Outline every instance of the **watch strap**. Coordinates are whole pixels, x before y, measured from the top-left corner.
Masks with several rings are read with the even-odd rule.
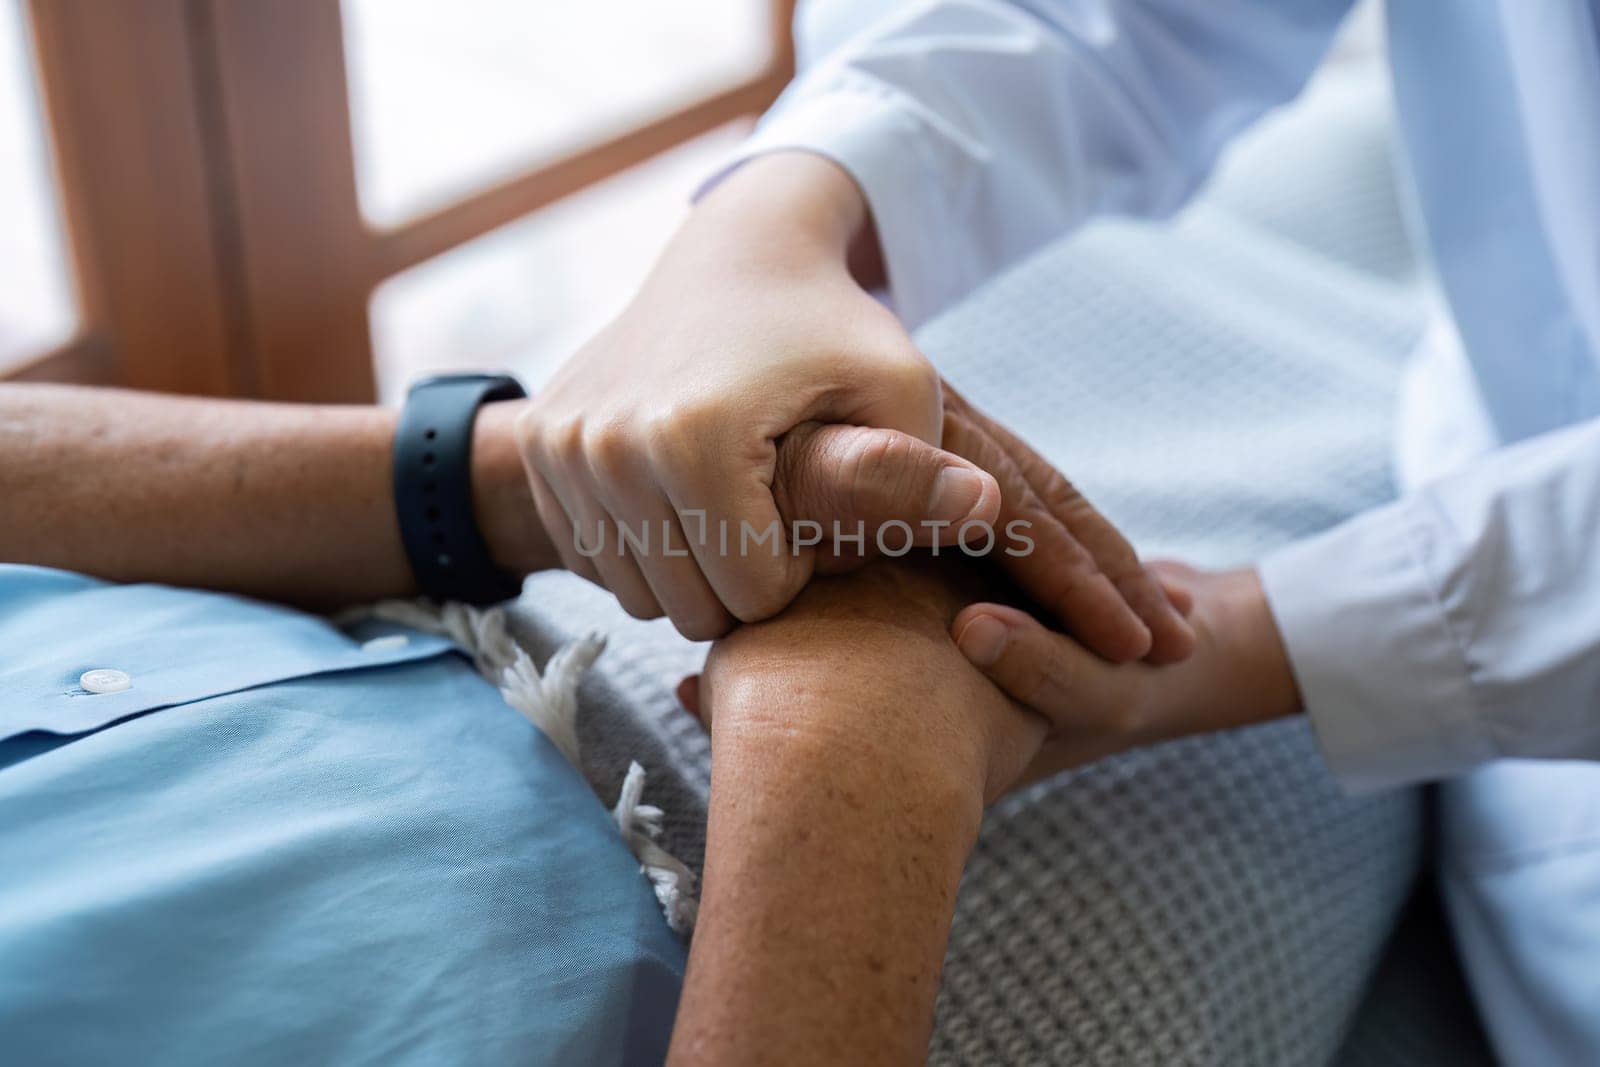
[[[420,592],[434,599],[483,604],[511,599],[521,592],[522,578],[495,566],[476,520],[472,495],[472,440],[477,411],[486,402],[524,397],[526,392],[515,379],[503,374],[461,374],[426,378],[411,386],[402,410],[394,445],[394,496],[402,541]]]

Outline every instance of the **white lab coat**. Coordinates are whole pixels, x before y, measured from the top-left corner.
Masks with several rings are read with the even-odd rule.
[[[1446,779],[1444,885],[1468,969],[1499,1052],[1515,1062],[1600,1063],[1600,763],[1600,746],[1600,33],[1584,0],[1391,0],[1387,14],[1390,59],[1407,162],[1446,310],[1411,372],[1399,429],[1403,498],[1261,561],[1261,574],[1315,727],[1333,771],[1353,790]],[[883,246],[894,307],[910,326],[920,323],[1017,259],[1098,213],[1165,215],[1183,205],[1233,135],[1300,89],[1329,46],[1350,0],[852,0],[827,6],[834,19],[801,18],[833,38],[806,70],[768,115],[738,157],[790,147],[820,152],[842,164],[865,190]]]

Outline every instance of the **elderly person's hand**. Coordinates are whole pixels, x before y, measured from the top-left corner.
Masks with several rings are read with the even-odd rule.
[[[674,1062],[921,1062],[925,1048],[956,891],[986,803],[1019,783],[1150,741],[1247,722],[1294,709],[1295,691],[1251,571],[1210,576],[1171,564],[1159,571],[1195,625],[1196,653],[1179,665],[1112,664],[1046,631],[1018,608],[989,603],[956,610],[996,577],[961,559],[875,561],[854,574],[818,579],[775,619],[741,628],[715,645],[700,679],[687,680],[679,692],[712,731],[713,767],[703,903],[673,1046]],[[1016,637],[986,669],[1041,712],[1029,712],[1000,691],[956,648],[970,626],[990,621]]]
[[[738,629],[714,646],[694,699],[712,734],[712,781],[702,905],[673,1043],[673,1062],[701,1064],[792,1063],[922,1063],[960,871],[976,838],[984,804],[1014,783],[1036,755],[1048,729],[1045,720],[1016,706],[958,654],[946,630],[959,604],[972,596],[969,561],[875,560],[852,574],[816,579],[777,618]]]
[[[1181,658],[1188,647],[1182,624],[1119,535],[1026,448],[963,404],[943,397],[939,377],[894,316],[858,283],[848,261],[872,232],[864,200],[849,176],[832,163],[807,153],[776,153],[741,166],[696,207],[628,308],[574,357],[517,420],[518,444],[540,518],[567,568],[608,588],[636,617],[667,615],[687,637],[707,638],[778,612],[804,585],[818,564],[818,550],[788,535],[797,518],[852,528],[863,519],[871,542],[879,524],[892,519],[911,525],[916,545],[954,544],[967,521],[992,526],[1026,518],[1041,560],[1022,560],[1014,570],[1020,582],[1096,652],[1114,660]],[[813,473],[782,463],[779,446],[790,434],[807,434],[825,426],[860,431],[834,438]],[[758,536],[774,528],[779,540],[745,550],[744,528]],[[619,541],[622,529],[649,531],[649,548]]]
[[[879,560],[848,576],[819,578],[783,613],[760,624],[743,626],[713,645],[703,676],[682,694],[712,732],[714,752],[736,745],[785,747],[806,736],[815,756],[831,749],[827,762],[841,759],[878,761],[913,794],[925,789],[948,796],[963,795],[977,808],[1010,788],[1032,763],[1048,733],[1050,723],[1013,702],[960,656],[947,632],[951,618],[982,584],[977,568],[969,561],[936,560],[921,556],[892,561]]]

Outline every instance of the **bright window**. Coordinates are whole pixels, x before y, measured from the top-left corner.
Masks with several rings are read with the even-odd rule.
[[[343,7],[359,193],[364,215],[378,226],[392,225],[446,204],[528,166],[572,152],[760,73],[770,57],[769,5],[758,0],[455,0],[345,0]]]
[[[20,0],[0,0],[0,349],[0,370],[60,344],[72,336],[78,319],[60,212],[53,189],[50,154],[44,129],[26,20]]]
[[[691,195],[749,128],[747,121],[716,130],[519,221],[390,279],[378,287],[370,307],[380,398],[389,403],[399,400],[410,380],[425,373],[454,369],[511,369],[534,387],[622,308],[685,213]]]

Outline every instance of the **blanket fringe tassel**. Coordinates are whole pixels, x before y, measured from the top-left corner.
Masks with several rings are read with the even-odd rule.
[[[577,684],[605,647],[604,637],[593,632],[562,647],[550,658],[543,673],[510,633],[503,607],[482,609],[454,602],[438,605],[423,601],[385,601],[339,619],[342,624],[358,618],[375,618],[448,637],[472,657],[477,670],[498,688],[506,702],[546,735],[574,768],[582,772],[577,731]],[[611,815],[650,883],[672,930],[685,937],[692,931],[698,909],[693,872],[659,843],[664,814],[660,808],[642,802],[647,772],[634,760],[630,765]]]

